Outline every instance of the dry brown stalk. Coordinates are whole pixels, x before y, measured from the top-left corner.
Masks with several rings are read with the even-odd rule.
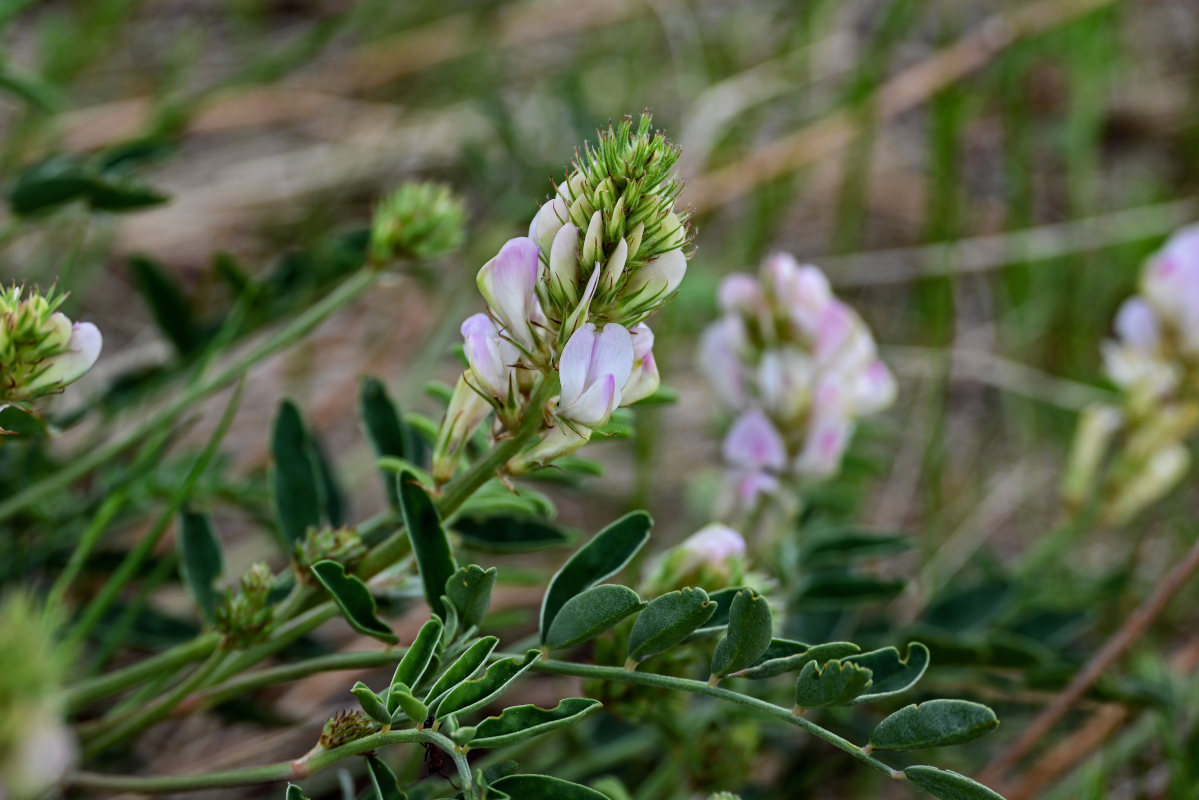
[[[1017,41],[1039,34],[1110,4],[1115,0],[1041,0],[1010,12],[1000,12],[986,19],[971,32],[922,61],[904,70],[879,88],[867,103],[875,120],[881,123],[917,106],[941,89],[960,80],[984,66]],[[700,211],[722,205],[753,190],[757,186],[837,153],[851,142],[858,132],[857,113],[842,109],[762,147],[741,159],[712,171],[689,184],[684,199]]]
[[[1072,680],[1053,702],[1040,713],[1015,741],[990,763],[978,778],[986,785],[998,785],[1036,745],[1044,740],[1046,736],[1079,699],[1091,688],[1129,647],[1141,637],[1164,610],[1172,598],[1180,591],[1199,568],[1199,541],[1196,541],[1183,560],[1172,569],[1152,593]]]

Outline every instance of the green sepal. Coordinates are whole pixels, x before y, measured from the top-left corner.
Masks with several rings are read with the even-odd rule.
[[[445,595],[456,610],[461,624],[466,629],[480,626],[489,608],[491,596],[497,575],[497,569],[493,567],[486,569],[474,564],[459,568],[445,583]]]
[[[962,744],[977,739],[998,727],[999,722],[993,711],[985,705],[965,700],[937,699],[907,706],[883,719],[870,735],[870,744],[877,750],[905,750]]]
[[[298,407],[291,400],[284,400],[280,405],[272,429],[271,449],[274,461],[274,497],[279,524],[289,549],[302,542],[309,527],[317,527],[320,523],[320,511],[323,504],[323,483],[319,475],[313,443]]]
[[[394,723],[400,721],[400,712],[417,725],[423,725],[428,716],[428,707],[413,695],[411,690],[405,683],[395,683],[390,688],[387,700],[387,707],[390,712],[389,722]]]
[[[817,661],[808,661],[800,672],[795,685],[795,704],[801,708],[817,708],[847,704],[860,695],[870,686],[872,677],[870,669],[835,660],[827,662],[822,668]]]
[[[704,625],[716,613],[717,606],[702,588],[687,587],[661,595],[650,602],[638,616],[629,637],[629,658],[640,661],[666,650],[682,642],[690,634]]]
[[[498,643],[498,638],[494,636],[486,636],[474,642],[452,663],[442,673],[426,695],[425,702],[431,706],[443,695],[461,683],[476,676],[486,663],[487,659]]]
[[[718,676],[724,676],[754,665],[772,643],[772,615],[767,599],[747,587],[736,594],[731,605],[727,633],[717,644],[711,663],[711,674]]]
[[[982,784],[955,772],[930,766],[916,765],[904,769],[904,775],[910,783],[928,792],[941,800],[1005,800],[1002,796]]]
[[[547,775],[522,774],[504,777],[492,783],[488,789],[488,800],[494,797],[511,798],[511,800],[609,800],[606,796],[584,786]]]
[[[572,725],[602,706],[598,700],[582,698],[565,698],[553,709],[541,708],[535,705],[523,705],[506,708],[500,715],[486,718],[477,725],[471,743],[472,748],[501,747],[519,743],[551,731]]]
[[[543,599],[540,617],[540,636],[543,644],[556,616],[567,601],[620,571],[647,542],[652,521],[651,517],[643,511],[637,511],[620,518],[596,534],[592,539],[573,554],[551,579]]]
[[[356,576],[347,574],[343,565],[334,561],[324,560],[312,565],[312,572],[330,593],[353,629],[389,644],[396,644],[399,640],[391,628],[378,618],[376,603],[365,583]]]
[[[736,676],[754,679],[762,679],[800,670],[808,663],[813,662],[819,664],[859,653],[860,647],[852,642],[833,642],[810,646],[795,642],[775,639],[768,650],[756,665],[740,672]],[[785,650],[793,650],[789,654]]]
[[[928,648],[920,642],[912,642],[908,645],[906,657],[900,658],[897,648],[891,647],[842,658],[846,662],[856,664],[870,669],[873,677],[871,691],[858,697],[852,704],[874,702],[897,695],[910,689],[922,678],[929,665],[930,657]]]
[[[406,794],[399,789],[397,778],[386,763],[373,754],[367,754],[366,760],[371,781],[379,800],[406,800]]]
[[[439,619],[433,618],[424,624],[414,639],[394,672],[387,700],[388,711],[394,713],[397,706],[393,703],[391,695],[397,685],[412,687],[419,685],[434,659],[442,638],[443,626]],[[422,717],[415,722],[424,722]]]
[[[404,520],[425,590],[426,599],[433,612],[444,619],[448,617],[442,597],[446,584],[457,568],[449,541],[433,501],[411,471],[404,470],[397,477],[397,485]]]
[[[528,650],[522,662],[510,657],[494,662],[481,677],[462,682],[449,691],[436,707],[435,714],[438,719],[452,714],[463,715],[479,709],[497,697],[521,674],[540,658],[541,652],[537,650]]]
[[[389,725],[392,721],[392,714],[388,711],[387,702],[376,694],[362,682],[358,680],[350,690],[358,700],[364,712],[376,722],[382,725]]]
[[[211,621],[221,594],[215,586],[223,571],[223,560],[221,548],[208,515],[184,509],[180,515],[178,544],[182,577],[205,618]]]
[[[610,629],[627,616],[641,609],[645,605],[634,590],[617,584],[603,584],[591,588],[573,597],[562,606],[544,638],[544,645],[551,649],[567,648],[581,644]]]

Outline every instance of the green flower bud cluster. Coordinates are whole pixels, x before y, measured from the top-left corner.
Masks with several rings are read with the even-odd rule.
[[[58,310],[66,297],[52,290],[43,293],[18,285],[0,289],[0,404],[26,402],[57,391],[81,377],[97,360],[101,346],[101,334],[92,323],[74,323]]]
[[[449,253],[460,247],[464,238],[465,211],[462,201],[445,185],[427,182],[406,183],[378,204],[375,211],[371,233],[370,256],[373,263],[380,267],[403,257],[421,260],[433,258]]]
[[[374,733],[378,726],[361,710],[342,710],[325,722],[319,741],[319,746],[324,749],[332,749],[359,739]]]
[[[566,180],[557,187],[555,196],[543,206],[530,227],[530,237],[537,243],[548,277],[539,297],[550,322],[561,324],[562,341],[588,320],[599,323],[616,322],[629,327],[645,319],[672,295],[686,271],[686,256],[682,250],[689,240],[688,215],[673,210],[683,185],[672,172],[681,151],[660,132],[653,132],[651,114],[643,113],[636,127],[631,116],[601,132],[596,146],[585,145],[576,158]]]
[[[268,630],[273,616],[273,611],[268,603],[268,597],[275,584],[275,577],[268,565],[264,563],[255,563],[240,578],[238,590],[227,589],[224,597],[214,611],[214,625],[223,637],[223,646],[230,649],[239,649],[259,641]]]
[[[356,529],[348,527],[333,528],[329,527],[313,528],[308,529],[303,540],[295,545],[293,552],[299,580],[308,582],[312,580],[311,566],[322,560],[333,560],[347,567],[352,566],[366,554],[366,547]]]

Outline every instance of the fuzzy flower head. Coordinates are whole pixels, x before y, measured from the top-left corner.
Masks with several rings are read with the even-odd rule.
[[[379,265],[390,263],[400,258],[429,259],[447,254],[459,248],[464,238],[464,221],[465,213],[463,203],[445,185],[427,182],[406,183],[378,204],[372,222],[370,251],[372,260]]]
[[[23,286],[0,288],[0,404],[27,402],[58,391],[77,380],[91,368],[99,357],[102,341],[100,331],[91,323],[74,323],[58,310],[66,296],[53,292],[41,293]]]
[[[631,116],[600,133],[596,147],[585,145],[565,180],[555,187],[555,195],[542,206],[530,225],[529,237],[538,244],[546,275],[538,291],[548,314],[561,327],[564,340],[585,322],[618,322],[629,328],[649,316],[673,295],[686,272],[687,258],[683,250],[689,238],[686,213],[676,212],[674,206],[683,184],[672,173],[680,151],[660,132],[653,132],[651,114],[644,113],[635,128]]]
[[[853,309],[835,297],[824,274],[814,266],[800,266],[790,255],[774,254],[765,261],[758,276],[736,273],[723,280],[717,297],[723,316],[700,337],[699,364],[723,404],[738,415],[723,444],[724,456],[737,497],[736,506],[746,510],[778,487],[779,478],[790,474],[809,479],[825,479],[837,473],[858,417],[883,410],[893,402],[896,389],[892,373],[877,356],[877,348],[869,329]]]

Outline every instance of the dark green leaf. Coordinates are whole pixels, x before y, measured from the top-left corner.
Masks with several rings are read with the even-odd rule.
[[[652,519],[643,510],[629,514],[609,525],[573,554],[551,579],[542,603],[540,619],[540,635],[543,643],[557,614],[568,600],[613,575],[623,568],[648,540]]]
[[[993,711],[985,705],[963,700],[939,699],[907,706],[892,714],[879,723],[871,735],[870,742],[875,749],[890,750],[904,750],[960,744],[974,740],[997,728],[999,723]]]
[[[807,611],[830,610],[842,610],[849,606],[879,603],[892,599],[904,590],[904,581],[885,579],[869,575],[853,574],[835,570],[814,572],[803,582],[796,599],[796,607]]]
[[[294,784],[289,783],[286,790],[285,800],[310,800],[303,793],[300,787]]]
[[[404,683],[394,683],[390,688],[387,702],[388,708],[392,710],[390,721],[394,723],[399,720],[399,712],[417,724],[422,724],[428,717],[428,707],[414,696],[411,689]]]
[[[738,592],[731,605],[727,633],[717,644],[711,663],[712,675],[722,676],[750,667],[766,652],[772,642],[772,618],[769,605],[765,598],[750,589],[746,588]]]
[[[709,600],[717,605],[713,616],[690,638],[696,638],[702,636],[709,636],[716,633],[723,634],[728,625],[731,608],[733,600],[744,587],[730,587],[709,593]]]
[[[543,775],[522,774],[504,777],[492,784],[491,788],[504,793],[513,800],[609,800],[605,796],[592,789],[554,777]],[[489,790],[488,797],[493,796]]]
[[[603,584],[591,588],[573,597],[565,603],[554,618],[549,630],[543,640],[549,649],[572,647],[587,641],[610,629],[623,619],[644,606],[636,592],[628,587],[614,584]]]
[[[382,725],[391,725],[392,715],[387,708],[387,703],[362,682],[358,680],[351,689],[351,693],[357,698],[364,712],[375,721]]]
[[[321,487],[309,434],[297,406],[289,400],[283,400],[274,422],[272,440],[272,452],[275,464],[274,475],[276,510],[286,543],[291,547],[304,540],[307,529],[320,525]]]
[[[515,774],[518,768],[518,763],[510,759],[487,767],[483,772],[483,779],[484,785],[489,785],[500,778]]]
[[[406,460],[413,463],[411,442],[399,411],[389,396],[383,383],[375,377],[365,377],[362,382],[359,395],[361,412],[366,431],[376,454],[380,457],[388,456]],[[400,509],[397,485],[389,471],[381,470],[386,494],[392,509]]]
[[[399,789],[397,778],[386,763],[373,754],[367,754],[366,759],[372,784],[378,796],[378,800],[406,800],[406,794]]]
[[[443,626],[440,620],[434,618],[425,623],[418,633],[394,672],[391,685],[402,684],[411,687],[418,686],[434,658],[442,638]],[[394,712],[396,707],[389,695],[387,705],[389,711]]]
[[[10,405],[0,409],[0,438],[4,435],[33,436],[43,436],[46,432],[46,426],[42,419],[16,406]]]
[[[512,745],[560,728],[570,726],[602,706],[598,700],[579,698],[564,698],[554,709],[544,709],[531,704],[506,708],[499,716],[488,717],[479,723],[471,743],[472,748],[497,747]]]
[[[496,552],[525,552],[568,544],[570,539],[562,529],[544,520],[533,516],[515,515],[473,516],[456,519],[451,525],[467,545],[482,550]]]
[[[116,212],[134,211],[162,204],[170,200],[170,196],[161,192],[142,182],[126,177],[94,177],[90,183],[87,196],[90,207],[94,210]]]
[[[448,613],[442,598],[447,582],[457,570],[450,544],[433,501],[412,471],[403,471],[396,478],[404,520],[422,580],[427,602],[435,614],[445,619]]]
[[[497,576],[497,570],[494,566],[485,570],[480,566],[472,564],[458,569],[445,584],[445,595],[457,611],[461,624],[467,628],[480,626],[490,606],[491,595]]]
[[[336,562],[326,560],[318,562],[312,566],[312,572],[329,591],[349,623],[355,630],[373,637],[388,644],[396,644],[399,640],[390,627],[377,617],[377,607],[375,601],[366,585],[358,577],[346,574],[344,566]]]
[[[756,665],[739,673],[738,676],[754,679],[761,679],[773,677],[777,675],[800,670],[808,663],[813,662],[820,664],[859,652],[860,648],[856,644],[848,642],[833,642],[799,648],[785,648],[774,644],[785,640],[774,640],[767,652]],[[792,653],[784,653],[784,649],[794,649]],[[795,646],[801,643],[788,643]]]
[[[872,532],[854,528],[834,528],[815,532],[804,540],[800,562],[806,568],[847,565],[859,561],[886,557],[906,551],[912,547],[912,538],[905,534],[889,534]]]
[[[426,695],[425,700],[431,707],[444,694],[461,683],[476,676],[486,663],[488,657],[498,643],[497,637],[486,636],[473,643],[442,673]]]
[[[132,256],[129,261],[131,274],[134,283],[145,300],[158,327],[180,355],[185,357],[195,352],[203,343],[204,337],[195,324],[189,301],[183,288],[169,272],[153,260],[142,256]]]
[[[908,645],[907,655],[901,659],[896,648],[890,647],[844,658],[846,663],[853,663],[871,670],[873,679],[870,692],[857,698],[853,704],[874,702],[896,695],[913,687],[923,676],[929,664],[930,658],[928,648],[920,642],[913,642]]]
[[[9,193],[9,202],[14,214],[25,216],[47,211],[71,201],[85,197],[92,186],[92,180],[85,168],[74,160],[63,156],[56,156],[27,168],[18,175]]]
[[[815,708],[847,704],[866,690],[871,682],[871,673],[869,669],[838,661],[828,661],[822,669],[816,661],[808,661],[800,672],[795,685],[795,704],[800,708]]]
[[[223,571],[223,561],[221,549],[212,527],[209,517],[205,514],[185,510],[180,515],[178,544],[180,553],[180,569],[183,579],[206,618],[211,620],[220,595],[215,585]]]
[[[15,70],[7,64],[0,63],[0,91],[6,91],[21,98],[28,104],[46,112],[54,112],[62,107],[62,99],[55,87],[35,74]]]
[[[716,603],[710,601],[706,592],[700,588],[685,588],[659,596],[651,601],[638,616],[631,631],[629,641],[629,658],[639,661],[666,650],[682,642],[686,637],[706,623],[716,611]]]
[[[448,692],[438,705],[434,713],[440,719],[452,714],[464,715],[483,707],[497,697],[521,674],[540,658],[540,651],[530,649],[523,660],[518,662],[515,658],[504,658],[492,664],[483,676],[460,683]]]
[[[150,136],[125,141],[106,147],[95,155],[92,160],[94,167],[101,172],[110,172],[118,168],[126,168],[136,164],[159,161],[173,153],[177,148],[170,140],[155,136]]]
[[[315,436],[311,436],[312,454],[317,474],[322,490],[321,496],[323,501],[322,507],[324,519],[331,525],[336,527],[342,525],[344,521],[344,502],[333,465],[320,442]]]
[[[914,785],[928,792],[941,800],[1004,800],[1001,795],[983,785],[955,772],[930,766],[917,765],[904,769],[904,776]]]

